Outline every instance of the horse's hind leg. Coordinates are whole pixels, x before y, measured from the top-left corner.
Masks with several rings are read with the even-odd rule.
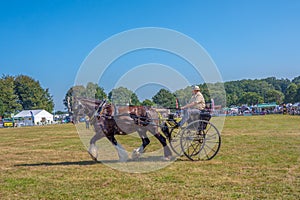
[[[165,137],[158,133],[154,135],[159,141],[162,145],[164,149],[164,156],[166,160],[170,160],[172,157],[172,153],[170,149],[167,144],[166,139]]]
[[[126,151],[122,146],[122,145],[118,143],[113,134],[111,135],[107,135],[108,140],[113,144],[116,149],[118,153],[120,163],[121,162],[126,162],[128,160],[128,156]]]
[[[136,149],[134,149],[134,151],[132,153],[132,159],[136,159],[140,157],[144,151],[146,147],[150,142],[149,138],[147,137],[146,132],[138,132],[140,137],[142,141],[142,145]]]
[[[172,153],[167,143],[167,141],[165,137],[158,132],[158,126],[153,126],[148,129],[159,141],[162,145],[164,149],[164,159],[166,160],[170,160],[172,157]]]

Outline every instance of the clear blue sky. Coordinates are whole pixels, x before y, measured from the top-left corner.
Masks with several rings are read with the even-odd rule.
[[[49,88],[54,100],[56,110],[64,110],[62,101],[68,89],[73,85],[76,74],[85,57],[101,42],[113,35],[130,29],[144,27],[161,27],[175,30],[187,35],[195,40],[205,48],[216,64],[224,81],[247,79],[263,78],[272,76],[291,79],[300,75],[300,0],[251,0],[203,1],[199,0],[191,1],[159,0],[113,0],[72,0],[34,0],[19,1],[13,0],[0,0],[0,73],[11,75],[25,74],[39,81],[43,88]]]

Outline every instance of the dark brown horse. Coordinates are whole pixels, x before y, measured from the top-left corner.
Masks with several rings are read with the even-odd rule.
[[[150,142],[149,138],[147,137],[146,132],[148,131],[156,137],[162,145],[164,149],[164,159],[168,160],[171,159],[172,154],[167,144],[165,137],[159,133],[158,114],[153,108],[141,106],[116,106],[108,102],[91,99],[75,98],[73,111],[74,113],[74,117],[88,115],[90,119],[90,123],[94,126],[95,134],[90,141],[89,153],[94,160],[97,160],[97,149],[95,143],[102,138],[105,137],[113,144],[118,152],[120,162],[121,161],[127,161],[128,156],[124,148],[116,141],[115,135],[119,134],[124,135],[136,132],[138,133],[142,141],[142,145],[133,151],[132,158],[134,159],[140,156],[144,151],[146,147]]]

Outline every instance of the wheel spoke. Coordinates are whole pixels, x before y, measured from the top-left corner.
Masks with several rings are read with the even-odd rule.
[[[198,142],[199,145],[195,144],[196,145],[191,144],[190,146],[192,150],[193,149],[194,150],[190,153],[188,154],[190,155],[194,155],[198,154],[200,149],[199,147],[199,150],[197,150],[199,146],[200,147],[200,142],[199,144]],[[190,150],[190,148],[187,149]]]

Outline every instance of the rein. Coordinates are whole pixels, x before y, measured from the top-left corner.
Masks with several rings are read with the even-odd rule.
[[[98,117],[102,115],[103,111],[103,107],[106,103],[106,100],[104,100],[98,107],[94,113],[91,118],[91,122],[92,121],[96,118],[94,117]]]

